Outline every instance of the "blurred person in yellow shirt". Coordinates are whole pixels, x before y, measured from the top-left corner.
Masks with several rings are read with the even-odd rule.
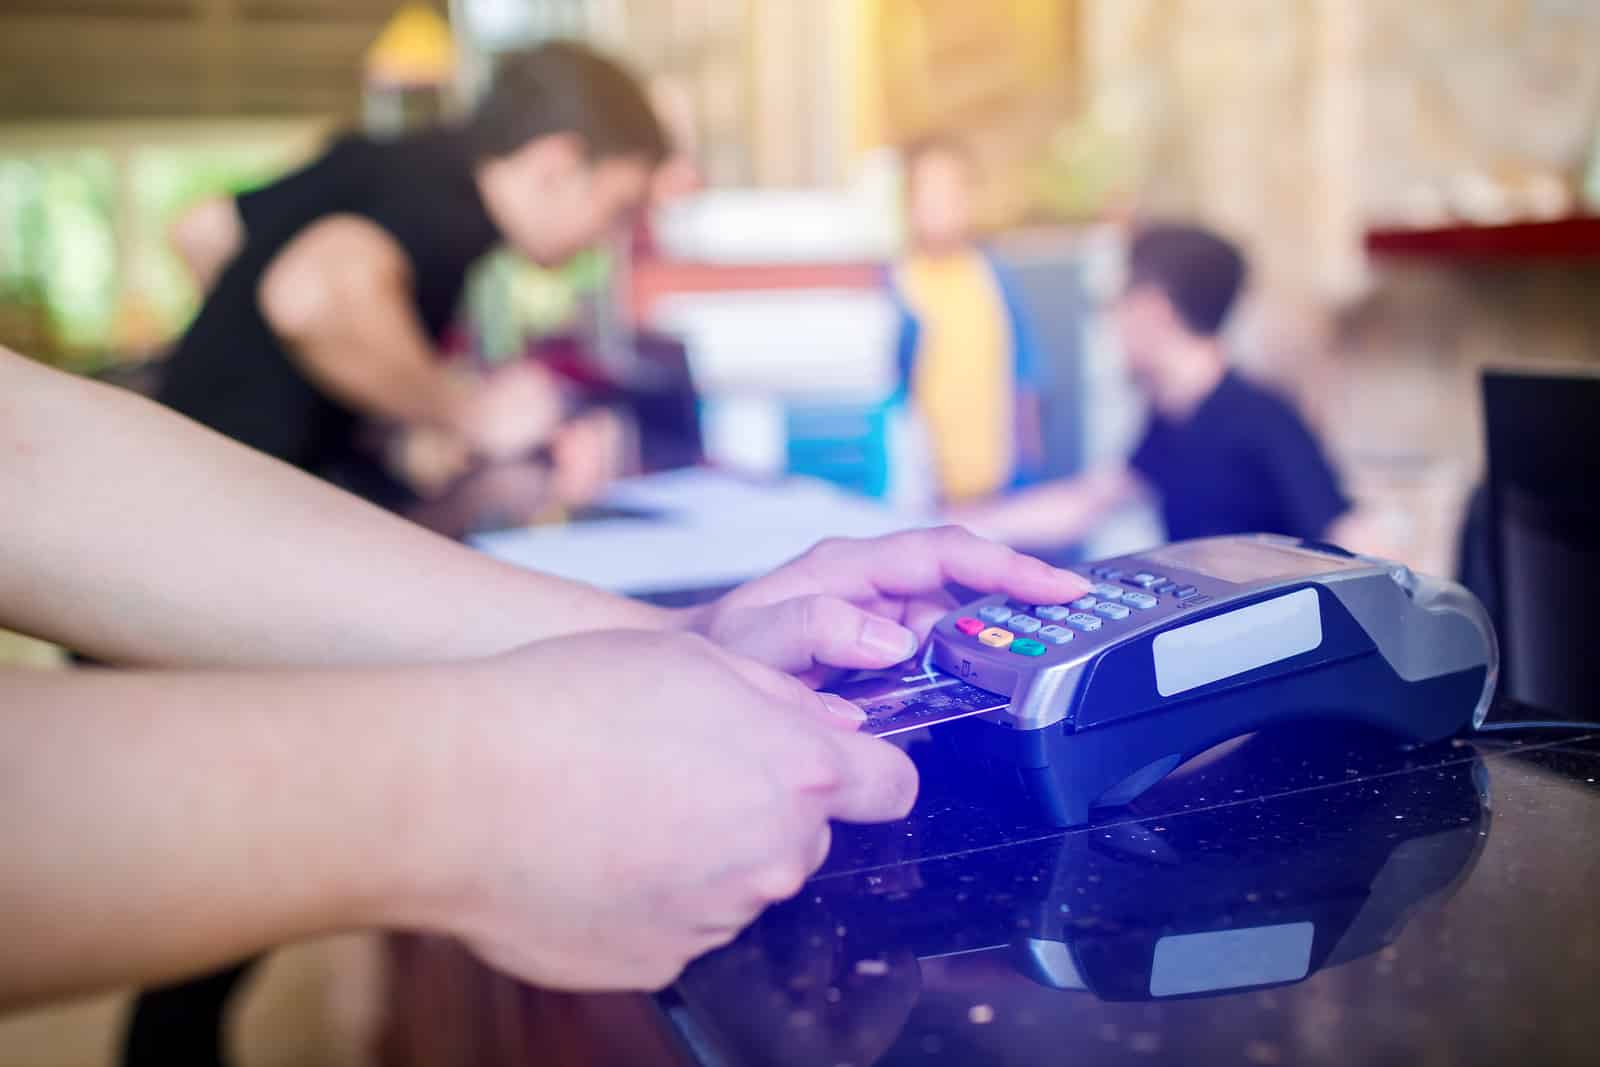
[[[931,440],[939,492],[948,503],[973,502],[1029,481],[1035,476],[1040,452],[1036,353],[1018,300],[999,266],[976,241],[974,233],[975,162],[964,144],[944,136],[914,142],[906,152],[906,197],[909,249],[891,272],[892,291],[904,314],[899,347],[901,380],[911,407]]]

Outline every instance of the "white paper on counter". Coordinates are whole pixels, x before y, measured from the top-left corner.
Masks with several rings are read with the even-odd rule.
[[[705,469],[687,469],[620,482],[602,501],[605,505],[659,513],[660,519],[618,518],[494,532],[469,538],[469,543],[497,559],[619,592],[637,595],[728,586],[760,575],[796,557],[818,541],[833,536],[872,537],[932,523],[930,519],[894,511],[883,504],[813,479],[793,478],[764,484]]]

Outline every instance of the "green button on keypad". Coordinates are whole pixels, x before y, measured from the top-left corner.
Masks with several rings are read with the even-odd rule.
[[[1010,651],[1016,654],[1031,657],[1042,656],[1047,650],[1046,645],[1031,639],[1021,638],[1013,641],[1010,646]]]

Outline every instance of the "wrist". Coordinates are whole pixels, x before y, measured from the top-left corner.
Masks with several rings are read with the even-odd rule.
[[[446,935],[481,948],[496,942],[496,914],[509,896],[536,909],[550,879],[562,870],[572,813],[567,807],[574,772],[570,709],[575,707],[575,693],[563,680],[570,668],[554,645],[542,642],[506,655],[430,668],[415,687],[429,695],[418,704],[412,732],[387,837],[379,845],[385,857],[371,861],[382,873],[368,885],[370,908],[365,924]]]
[[[468,439],[471,431],[477,421],[479,387],[474,379],[456,373],[445,367],[436,368],[440,387],[429,392],[433,401],[424,421],[438,429],[445,431],[460,439]]]
[[[385,674],[396,683],[392,701],[387,707],[372,699],[352,710],[361,719],[349,743],[364,777],[345,791],[357,797],[358,811],[346,823],[342,885],[336,891],[348,911],[347,926],[447,931],[466,894],[466,873],[472,869],[473,831],[463,794],[471,786],[472,760],[467,753],[472,715],[472,663],[450,663]]]
[[[660,624],[656,628],[663,631],[695,634],[709,637],[710,624],[718,601],[679,608],[658,608]]]

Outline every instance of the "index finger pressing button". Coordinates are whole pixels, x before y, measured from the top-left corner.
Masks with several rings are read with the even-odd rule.
[[[978,609],[977,616],[987,622],[996,624],[1003,623],[1010,619],[1014,613],[1012,609],[1003,605],[991,604]]]

